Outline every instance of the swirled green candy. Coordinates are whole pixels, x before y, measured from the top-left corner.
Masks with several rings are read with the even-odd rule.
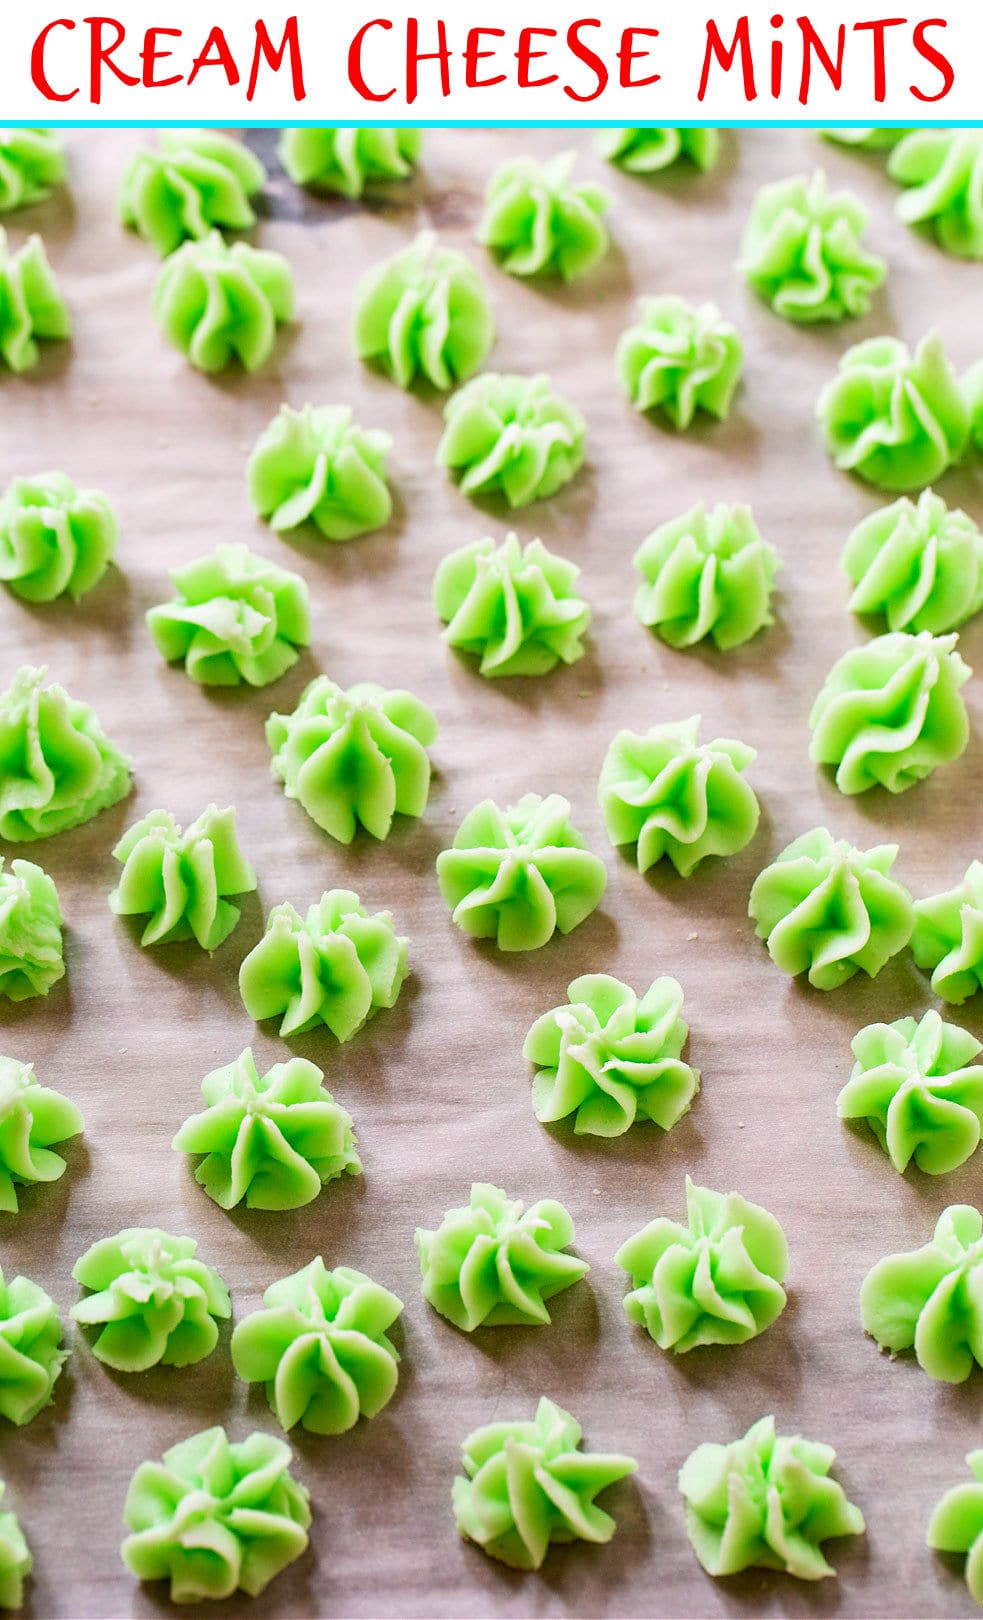
[[[580,976],[568,986],[568,1003],[541,1014],[526,1036],[522,1054],[538,1069],[531,1088],[535,1116],[544,1125],[573,1117],[575,1133],[607,1137],[620,1136],[638,1120],[650,1120],[667,1131],[686,1114],[699,1087],[700,1074],[680,1057],[690,1029],[682,1016],[683,992],[675,978],[658,977],[641,998],[621,981],[604,973]]]
[[[351,409],[343,406],[306,406],[299,412],[284,404],[255,445],[247,467],[248,491],[254,507],[276,532],[288,532],[309,521],[329,541],[346,541],[384,526],[392,515],[393,501],[386,479],[386,460],[393,444],[389,434],[379,430],[366,430],[353,423]]]
[[[823,389],[817,404],[817,414],[829,453],[838,468],[854,473],[880,489],[901,492],[919,490],[935,481],[965,453],[970,433],[970,410],[936,331],[923,338],[912,355],[904,343],[893,337],[874,338],[851,347],[840,359],[838,375]]]
[[[641,319],[622,334],[616,353],[617,371],[629,400],[639,412],[660,411],[678,431],[690,428],[698,410],[721,420],[726,418],[743,369],[743,347],[737,331],[711,302],[696,306],[679,297],[668,295],[641,300]]]
[[[282,780],[287,797],[298,801],[316,824],[341,843],[350,844],[359,826],[377,839],[388,837],[395,814],[422,817],[428,800],[431,768],[427,750],[437,739],[437,720],[428,706],[404,689],[387,690],[374,683],[360,683],[345,691],[326,676],[319,676],[306,688],[292,714],[272,714],[265,725],[274,775]]]
[[[538,538],[523,546],[513,532],[499,546],[490,537],[468,544],[445,557],[435,574],[433,596],[437,616],[445,622],[444,640],[450,645],[479,659],[479,672],[486,677],[533,676],[548,673],[560,663],[573,664],[585,654],[582,639],[591,621],[591,608],[575,587],[581,570],[570,561],[549,551]]]
[[[20,599],[43,604],[66,594],[76,601],[100,581],[113,557],[118,533],[116,518],[107,498],[97,490],[79,490],[66,475],[54,471],[31,478],[15,478],[0,498],[0,578]]]
[[[196,1257],[197,1243],[189,1237],[177,1237],[156,1228],[130,1228],[93,1244],[75,1264],[72,1276],[89,1293],[72,1308],[71,1317],[80,1324],[100,1329],[91,1348],[98,1359],[117,1370],[134,1374],[158,1365],[185,1367],[210,1356],[218,1341],[217,1321],[228,1319],[232,1313],[229,1292],[218,1273]]]
[[[703,502],[657,528],[640,546],[632,560],[642,579],[634,598],[636,617],[673,648],[691,647],[709,636],[720,652],[742,645],[774,620],[770,604],[776,574],[782,565],[776,549],[762,538],[749,506],[719,503],[708,511]]]
[[[961,883],[952,889],[916,902],[914,909],[915,924],[911,942],[913,955],[919,968],[931,974],[931,987],[946,1002],[960,1004],[983,987],[983,863],[972,861]]]
[[[629,174],[647,176],[664,170],[685,158],[702,172],[712,169],[718,161],[720,150],[720,132],[713,128],[648,127],[598,130],[597,147],[602,156]]]
[[[10,250],[5,230],[0,227],[0,363],[16,373],[26,372],[38,364],[41,354],[39,343],[43,340],[62,340],[71,337],[72,326],[69,313],[48,260],[40,235],[31,235],[17,253]]]
[[[16,1002],[35,996],[45,996],[64,975],[62,916],[54,880],[33,862],[15,859],[6,871],[4,858],[0,855],[0,996]]]
[[[582,1540],[601,1545],[611,1540],[617,1525],[611,1516],[596,1505],[595,1497],[613,1483],[637,1471],[637,1461],[625,1455],[581,1452],[582,1428],[571,1415],[543,1396],[533,1420],[504,1420],[478,1428],[463,1441],[462,1450],[464,1473],[455,1478],[451,1497],[459,1534],[480,1546],[487,1555],[517,1570],[538,1570],[552,1545]]]
[[[955,650],[956,634],[933,638],[929,633],[891,632],[847,652],[833,666],[814,704],[809,721],[813,733],[809,756],[817,763],[834,766],[836,786],[845,794],[857,794],[879,784],[893,793],[903,792],[964,752],[970,735],[968,717],[960,689],[972,673]]]
[[[57,890],[53,879],[34,863],[16,858],[5,871],[5,857],[0,856],[0,996],[18,1002],[37,996],[45,996],[65,974],[62,931],[63,920]]]
[[[386,1334],[403,1310],[402,1301],[362,1273],[347,1266],[328,1271],[319,1255],[308,1266],[266,1289],[263,1308],[238,1323],[232,1337],[231,1352],[237,1375],[248,1382],[264,1382],[270,1407],[285,1431],[299,1423],[312,1434],[339,1434],[353,1427],[361,1416],[372,1418],[388,1404],[397,1388],[399,1354]]]
[[[490,799],[476,806],[461,823],[452,848],[442,851],[436,860],[440,890],[457,926],[475,939],[493,938],[501,951],[533,950],[547,943],[556,930],[566,935],[596,909],[606,889],[607,875],[603,862],[586,848],[582,835],[570,824],[570,803],[559,795],[527,794],[515,805],[502,810]]]
[[[698,743],[699,715],[684,722],[654,726],[644,734],[623,730],[613,739],[602,765],[598,794],[608,836],[616,847],[635,844],[638,869],[643,872],[666,857],[681,876],[688,877],[707,856],[730,856],[747,846],[757,827],[759,811],[758,799],[742,774],[757,755],[745,744],[727,738]]]
[[[0,1608],[13,1610],[22,1607],[24,1592],[24,1583],[33,1568],[33,1559],[18,1521],[14,1513],[10,1511],[0,1511]],[[5,1491],[5,1482],[0,1479],[0,1499]]]
[[[419,377],[443,392],[477,372],[495,341],[494,318],[484,285],[471,262],[457,251],[441,247],[434,233],[422,232],[412,244],[370,270],[359,283],[355,291],[353,336],[357,357],[380,365],[401,388],[408,389]]]
[[[132,788],[128,761],[104,733],[91,706],[70,696],[59,684],[44,685],[45,669],[23,666],[0,699],[0,837],[15,843],[40,839],[74,828],[125,797]]]
[[[257,371],[273,353],[277,325],[293,320],[295,296],[292,273],[286,258],[273,251],[256,249],[241,241],[229,245],[217,230],[200,240],[188,240],[164,261],[155,285],[152,302],[154,315],[166,339],[185,356],[193,367],[207,373],[218,373],[236,358],[247,372]]]
[[[967,128],[943,129],[913,129],[892,151],[888,164],[888,175],[906,188],[897,201],[897,214],[908,225],[925,224],[932,228],[940,246],[952,254],[969,259],[983,260],[983,130]]]
[[[851,1044],[856,1060],[850,1080],[836,1099],[839,1118],[866,1121],[899,1174],[913,1161],[925,1174],[944,1174],[965,1162],[978,1146],[983,1128],[983,1065],[974,1062],[983,1047],[967,1030],[944,1022],[933,1009],[917,1021],[912,1016],[887,1024],[871,1024],[860,1031]]]
[[[66,1161],[52,1148],[83,1132],[83,1118],[76,1105],[56,1091],[40,1085],[31,1065],[6,1057],[0,1057],[0,1212],[15,1213],[19,1210],[17,1186],[54,1182],[65,1173]]]
[[[979,452],[983,453],[983,359],[970,367],[962,380],[962,390],[969,415],[971,444]]]
[[[861,1287],[860,1304],[863,1327],[891,1355],[913,1348],[918,1364],[934,1379],[956,1384],[967,1380],[975,1364],[983,1366],[983,1218],[977,1209],[965,1204],[949,1206],[939,1217],[932,1240],[917,1250],[886,1256],[869,1271]]]
[[[815,1581],[836,1574],[821,1550],[821,1542],[831,1538],[865,1533],[864,1515],[829,1475],[836,1456],[833,1447],[797,1436],[776,1435],[774,1416],[759,1419],[742,1438],[728,1444],[703,1443],[690,1456],[679,1473],[679,1488],[686,1505],[687,1533],[700,1564],[714,1577],[724,1577],[752,1567],[781,1570],[801,1580]]]
[[[936,636],[955,628],[983,608],[983,535],[973,520],[962,510],[948,508],[940,496],[926,489],[914,504],[906,496],[866,517],[852,532],[843,549],[841,567],[854,588],[848,605],[857,614],[883,614],[890,630],[926,631]]]
[[[56,130],[42,128],[0,128],[0,215],[42,201],[66,178],[66,164],[61,137]]]
[[[433,1308],[459,1329],[471,1333],[481,1326],[549,1324],[551,1318],[545,1302],[580,1280],[588,1271],[588,1263],[565,1251],[575,1238],[573,1222],[565,1206],[554,1200],[542,1200],[526,1208],[522,1202],[509,1199],[503,1190],[488,1184],[474,1183],[468,1205],[447,1210],[437,1230],[417,1229],[415,1236],[420,1260],[423,1296]]]
[[[390,912],[367,913],[354,892],[337,889],[325,892],[318,903],[311,905],[303,919],[289,902],[272,908],[263,937],[241,964],[239,984],[244,1007],[254,1020],[281,1017],[280,1034],[286,1038],[324,1024],[341,1043],[350,1040],[377,1009],[394,1007],[407,973],[408,940],[396,935]]]
[[[496,254],[503,268],[514,276],[557,276],[569,282],[589,272],[606,255],[610,239],[602,217],[610,205],[610,195],[595,182],[571,180],[576,154],[567,151],[542,164],[526,157],[504,163],[492,176],[486,188],[484,212],[477,239]]]
[[[632,1286],[623,1303],[628,1320],[643,1327],[659,1347],[680,1354],[708,1344],[741,1344],[763,1333],[785,1308],[786,1296],[782,1283],[788,1267],[787,1244],[780,1224],[768,1211],[734,1193],[723,1195],[696,1185],[686,1176],[687,1221],[685,1225],[660,1216],[620,1246],[614,1262],[631,1275]]]
[[[895,127],[861,127],[828,128],[819,131],[823,138],[836,144],[865,151],[874,152],[889,150],[908,134],[910,129]]]
[[[188,1118],[171,1143],[175,1151],[202,1156],[194,1177],[218,1206],[229,1211],[244,1200],[248,1208],[267,1210],[297,1209],[313,1201],[327,1183],[345,1174],[361,1174],[351,1117],[323,1085],[323,1071],[309,1061],[294,1057],[260,1076],[249,1047],[234,1062],[205,1076],[201,1088],[207,1109]]]
[[[62,1344],[62,1325],[55,1302],[39,1285],[20,1275],[7,1284],[0,1270],[0,1416],[18,1426],[27,1424],[49,1403],[68,1353]],[[4,1606],[2,1577],[0,1573],[0,1606]]]
[[[248,230],[257,222],[251,199],[260,191],[267,177],[262,163],[242,143],[214,130],[161,130],[158,149],[143,148],[134,154],[123,176],[118,202],[123,223],[148,241],[165,258],[188,239],[202,240],[213,230]]]
[[[250,551],[244,544],[220,544],[213,553],[171,571],[176,599],[149,609],[145,619],[157,649],[169,663],[182,663],[188,676],[201,685],[232,686],[244,681],[255,688],[272,683],[296,663],[300,649],[310,642],[310,612],[307,585],[300,576]]]
[[[445,430],[437,449],[437,463],[460,474],[460,488],[468,495],[500,493],[513,509],[553,495],[574,477],[583,462],[586,423],[580,412],[552,389],[549,377],[542,373],[532,376],[483,373],[452,396],[444,409]]]
[[[752,289],[779,315],[792,322],[815,323],[867,314],[873,294],[886,278],[885,261],[866,249],[861,239],[869,218],[865,206],[850,192],[827,193],[825,174],[819,169],[810,177],[802,176],[764,186],[757,194],[743,239],[738,267]]]
[[[112,853],[124,868],[118,886],[109,896],[110,910],[121,916],[149,916],[140,940],[143,946],[194,939],[201,948],[211,953],[229,936],[239,920],[239,908],[229,899],[257,889],[257,876],[238,848],[234,809],[219,810],[212,804],[183,832],[169,811],[155,810],[129,828]]]
[[[968,1453],[965,1460],[974,1477],[973,1481],[954,1486],[947,1491],[934,1510],[928,1526],[926,1540],[928,1547],[941,1553],[966,1553],[965,1577],[969,1593],[983,1607],[983,1450],[977,1449]]]
[[[306,1550],[311,1516],[308,1491],[288,1472],[293,1453],[283,1441],[256,1431],[241,1443],[231,1443],[224,1428],[214,1426],[165,1451],[162,1462],[143,1462],[132,1476],[123,1511],[124,1524],[131,1533],[121,1544],[121,1556],[128,1569],[141,1581],[169,1580],[171,1600],[179,1604],[228,1598],[240,1590],[254,1597]]]
[[[380,183],[405,180],[410,177],[422,151],[423,135],[422,130],[406,128],[302,127],[284,129],[279,145],[279,157],[285,171],[294,183],[310,189],[336,192],[352,200],[360,198],[368,188]]]
[[[861,971],[873,978],[910,941],[914,924],[914,908],[909,892],[889,874],[899,847],[889,843],[865,851],[833,838],[828,830],[819,826],[795,840],[754,880],[748,911],[775,964],[792,976],[806,972],[813,988],[832,991]]]

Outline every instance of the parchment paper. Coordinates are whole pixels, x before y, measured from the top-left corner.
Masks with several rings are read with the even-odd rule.
[[[982,848],[979,679],[965,689],[977,729],[965,758],[901,798],[844,799],[807,761],[807,710],[833,658],[866,633],[851,620],[836,562],[845,535],[880,499],[830,467],[814,424],[814,400],[846,344],[888,330],[914,340],[937,321],[960,368],[983,353],[983,271],[948,258],[898,224],[881,163],[829,147],[808,131],[732,135],[715,174],[674,173],[651,185],[610,170],[585,134],[432,131],[418,180],[365,207],[301,197],[277,171],[257,240],[284,251],[296,269],[300,319],[262,375],[205,380],[164,344],[147,309],[157,258],[116,223],[115,186],[138,133],[71,133],[71,192],[12,220],[13,237],[42,228],[75,317],[75,342],[26,378],[0,381],[0,479],[57,467],[112,496],[122,525],[118,570],[81,604],[30,608],[0,592],[0,677],[32,660],[87,700],[135,762],[135,795],[84,828],[24,850],[56,877],[66,915],[68,976],[49,997],[2,1010],[2,1047],[80,1103],[87,1129],[58,1185],[25,1191],[19,1216],[0,1216],[0,1263],[45,1285],[66,1312],[77,1296],[70,1266],[92,1241],[134,1223],[192,1234],[231,1287],[237,1318],[258,1307],[263,1289],[314,1256],[363,1268],[405,1299],[399,1393],[383,1415],[336,1439],[295,1436],[296,1471],[313,1492],[312,1549],[261,1596],[207,1611],[257,1616],[957,1616],[971,1611],[959,1566],[924,1549],[928,1513],[980,1438],[981,1373],[956,1389],[934,1384],[910,1359],[883,1359],[859,1326],[857,1287],[878,1256],[925,1242],[944,1204],[983,1196],[983,1157],[945,1179],[897,1175],[871,1139],[837,1123],[834,1098],[851,1068],[850,1039],[864,1022],[921,1013],[933,1000],[906,954],[878,977],[825,996],[793,984],[771,964],[745,916],[752,877],[789,840],[820,821],[861,844],[899,841],[898,875],[919,895],[953,884]],[[333,883],[354,887],[371,908],[389,907],[412,942],[412,976],[398,1004],[343,1048],[323,1034],[296,1040],[355,1118],[365,1170],[292,1215],[225,1214],[204,1195],[169,1140],[198,1102],[200,1077],[252,1043],[261,1068],[287,1055],[271,1027],[255,1029],[238,1000],[235,972],[273,903],[306,905]],[[348,329],[355,277],[428,223],[476,259],[492,291],[500,332],[490,365],[548,372],[590,420],[589,467],[563,493],[514,517],[472,506],[433,464],[440,404],[407,395],[353,360]],[[141,1589],[119,1563],[122,1500],[135,1465],[208,1424],[279,1432],[262,1396],[233,1377],[225,1329],[217,1353],[195,1369],[114,1377],[77,1334],[54,1404],[25,1430],[0,1429],[0,1472],[36,1555],[29,1613],[39,1617],[145,1616],[170,1611],[161,1589]],[[681,979],[703,1089],[690,1115],[666,1137],[646,1126],[606,1144],[535,1122],[521,1040],[577,973],[610,970],[642,990],[661,972]],[[868,1516],[869,1535],[832,1546],[840,1576],[815,1588],[760,1573],[716,1583],[702,1573],[686,1540],[676,1470],[700,1440],[734,1438],[770,1410],[781,1426],[834,1444],[839,1478]],[[760,1201],[782,1220],[791,1248],[788,1310],[757,1342],[673,1359],[627,1325],[613,1252],[654,1214],[682,1215],[685,1174]],[[289,709],[315,672],[407,686],[433,704],[441,724],[430,809],[382,843],[332,844],[271,780],[262,723],[272,708]],[[620,1525],[611,1547],[557,1549],[539,1576],[511,1574],[456,1537],[449,1496],[462,1438],[478,1423],[531,1412],[544,1392],[577,1414],[590,1447],[633,1452],[641,1472],[606,1498]],[[603,907],[570,937],[511,959],[455,931],[439,898],[432,863],[466,811],[486,794],[506,802],[528,790],[561,792],[611,875]],[[765,812],[754,843],[732,862],[646,879],[608,846],[594,797],[598,768],[613,732],[699,712],[706,736],[735,735],[759,749],[750,774]],[[569,1205],[590,1277],[554,1302],[552,1327],[459,1334],[421,1302],[412,1232],[466,1199],[471,1179],[491,1179],[526,1201],[552,1194]],[[512,526],[578,561],[595,616],[589,656],[542,681],[489,683],[442,646],[429,598],[434,565],[452,546]],[[314,604],[314,647],[275,688],[207,694],[158,658],[143,627],[143,611],[168,594],[167,569],[237,539],[303,573]],[[669,651],[633,619],[631,554],[646,532],[699,499],[747,500],[785,560],[776,627],[731,656]],[[753,300],[733,269],[740,232],[757,185],[819,164],[866,199],[891,276],[869,319],[819,331],[791,328]],[[359,420],[392,431],[399,516],[385,532],[347,545],[279,540],[252,517],[242,475],[250,446],[281,402],[351,401]],[[136,816],[164,805],[186,823],[210,801],[238,806],[242,844],[261,876],[238,929],[211,961],[191,945],[148,950],[107,909],[114,841]],[[566,292],[513,282],[473,242],[484,179],[505,156],[570,146],[613,193],[614,250],[598,273]],[[637,295],[662,291],[716,299],[747,339],[746,383],[729,423],[678,436],[632,414],[614,379],[612,353]],[[945,479],[943,493],[983,518],[983,482],[973,472]],[[969,663],[983,663],[983,624],[961,638]],[[979,1006],[954,1016],[983,1035]]]

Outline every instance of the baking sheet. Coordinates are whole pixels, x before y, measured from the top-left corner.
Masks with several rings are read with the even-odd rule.
[[[296,270],[300,317],[261,376],[204,379],[164,345],[147,309],[157,258],[117,225],[114,192],[138,132],[71,132],[71,192],[12,219],[12,235],[41,228],[76,319],[72,349],[51,348],[36,373],[0,381],[0,481],[52,467],[109,493],[120,514],[119,568],[80,604],[31,608],[0,592],[0,677],[34,661],[87,700],[135,762],[134,796],[82,829],[25,849],[55,876],[67,921],[67,977],[48,998],[2,1009],[2,1047],[82,1105],[87,1128],[57,1186],[25,1192],[18,1217],[0,1216],[0,1264],[43,1283],[66,1312],[77,1296],[70,1267],[91,1241],[136,1223],[192,1234],[231,1287],[237,1318],[258,1307],[264,1287],[314,1256],[364,1269],[405,1299],[399,1394],[381,1416],[336,1439],[296,1436],[296,1472],[312,1490],[312,1548],[258,1599],[208,1607],[216,1615],[489,1616],[963,1615],[972,1608],[958,1569],[923,1548],[927,1516],[980,1437],[981,1373],[956,1389],[933,1384],[910,1360],[885,1360],[859,1328],[857,1287],[875,1258],[926,1241],[943,1205],[983,1195],[981,1156],[947,1178],[898,1177],[870,1139],[840,1126],[834,1111],[857,1028],[934,1004],[908,956],[830,996],[804,990],[773,967],[744,915],[752,877],[790,839],[820,821],[861,844],[898,840],[897,874],[919,895],[954,883],[980,848],[983,707],[978,677],[965,690],[976,729],[966,757],[897,801],[879,792],[849,802],[808,764],[806,714],[830,663],[864,633],[849,617],[836,559],[846,533],[879,499],[829,466],[813,422],[814,400],[846,344],[888,330],[914,341],[935,320],[960,368],[983,353],[983,271],[950,259],[898,224],[882,163],[826,146],[809,131],[731,134],[713,175],[678,170],[653,184],[624,177],[598,159],[587,133],[431,131],[418,179],[365,207],[302,197],[278,172],[257,240],[286,253]],[[324,1034],[295,1040],[354,1116],[365,1170],[294,1214],[223,1213],[203,1194],[169,1140],[198,1102],[200,1077],[251,1043],[262,1068],[286,1055],[271,1028],[255,1029],[239,1004],[235,972],[273,903],[305,906],[334,883],[352,887],[411,937],[412,975],[397,1006],[340,1049]],[[354,361],[348,331],[355,276],[427,223],[476,259],[490,286],[498,320],[495,368],[547,371],[590,420],[589,467],[563,493],[512,518],[471,505],[433,464],[440,404],[404,394]],[[234,1379],[225,1328],[216,1354],[195,1369],[115,1377],[77,1335],[53,1405],[26,1429],[0,1428],[0,1472],[36,1555],[28,1613],[38,1617],[146,1616],[170,1611],[161,1588],[140,1588],[119,1563],[120,1509],[135,1465],[208,1424],[277,1430],[261,1392]],[[583,971],[612,971],[642,990],[661,972],[681,979],[703,1089],[690,1115],[666,1136],[647,1126],[607,1143],[536,1124],[521,1044],[529,1024]],[[833,1443],[841,1481],[868,1516],[869,1535],[833,1545],[839,1576],[815,1589],[761,1572],[716,1583],[699,1568],[686,1539],[675,1472],[700,1440],[734,1438],[769,1410],[782,1427]],[[337,847],[271,782],[262,722],[322,669],[338,680],[406,685],[435,707],[441,726],[430,809],[385,842]],[[614,1249],[654,1214],[682,1215],[685,1176],[759,1200],[782,1220],[791,1248],[788,1309],[757,1342],[673,1359],[626,1324]],[[620,1526],[611,1547],[556,1549],[539,1575],[511,1574],[456,1537],[449,1496],[462,1438],[480,1422],[529,1413],[544,1392],[577,1414],[590,1447],[633,1452],[641,1472],[607,1497]],[[699,712],[706,736],[734,735],[754,745],[763,823],[748,850],[685,881],[659,873],[646,880],[607,844],[595,799],[596,774],[612,734]],[[570,937],[511,959],[455,931],[439,898],[432,863],[466,811],[486,794],[506,802],[530,790],[562,793],[610,875],[603,907]],[[568,1204],[591,1275],[552,1304],[553,1326],[460,1334],[421,1302],[412,1230],[465,1199],[472,1178]],[[442,645],[429,601],[433,568],[450,547],[511,526],[575,559],[596,615],[587,658],[540,681],[488,683]],[[167,569],[233,539],[299,570],[312,590],[314,646],[279,684],[263,691],[204,692],[158,658],[141,623],[145,609],[168,594]],[[631,555],[645,533],[699,499],[746,500],[785,559],[775,628],[732,655],[671,652],[633,620]],[[817,331],[788,327],[746,293],[732,264],[757,185],[819,164],[865,198],[891,275],[868,320]],[[248,449],[281,402],[351,402],[359,420],[391,431],[398,514],[388,530],[345,546],[279,540],[252,517],[242,479]],[[211,961],[189,945],[145,951],[107,908],[114,841],[134,818],[163,805],[188,822],[210,801],[238,806],[242,844],[261,878],[238,929]],[[571,146],[611,191],[614,250],[596,274],[568,291],[525,285],[497,271],[473,242],[483,180],[504,157]],[[614,380],[612,353],[637,295],[662,291],[716,299],[747,339],[746,381],[729,422],[677,436],[633,415]],[[983,518],[983,480],[973,471],[946,478],[943,493]],[[983,666],[983,621],[962,636],[967,661]],[[983,1036],[979,1007],[956,1016]]]

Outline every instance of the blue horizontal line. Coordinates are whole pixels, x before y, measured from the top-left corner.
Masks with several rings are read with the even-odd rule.
[[[66,129],[241,128],[307,128],[326,127],[321,121],[308,119],[286,120],[267,120],[244,117],[224,119],[132,120],[128,121],[103,119],[72,120],[48,119],[45,127]],[[580,120],[496,120],[476,117],[468,120],[393,120],[386,124],[378,120],[368,120],[358,125],[343,123],[331,127],[439,129],[599,129],[625,127],[615,120],[584,121]],[[871,127],[859,120],[807,120],[785,118],[770,120],[725,120],[711,126],[708,120],[680,120],[674,127],[682,128],[773,129],[846,129]],[[877,128],[946,128],[952,124],[885,120],[876,124]],[[39,116],[31,119],[5,120],[5,126],[11,128],[38,127]],[[960,128],[983,128],[983,119],[961,121]],[[633,127],[665,127],[653,124]]]

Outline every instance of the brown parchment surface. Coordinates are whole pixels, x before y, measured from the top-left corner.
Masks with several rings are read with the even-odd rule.
[[[898,1177],[871,1139],[839,1125],[834,1107],[857,1028],[934,1004],[907,954],[878,977],[824,996],[792,983],[772,965],[745,917],[753,875],[791,839],[819,821],[859,843],[899,842],[896,871],[918,895],[951,885],[983,850],[980,679],[965,689],[976,730],[966,756],[905,796],[845,800],[807,761],[807,711],[832,660],[866,633],[849,615],[836,561],[845,535],[880,499],[830,466],[814,423],[814,400],[846,344],[888,330],[913,341],[937,321],[960,368],[983,353],[983,270],[948,258],[897,222],[882,162],[836,150],[808,131],[731,135],[713,175],[680,170],[651,185],[610,170],[585,134],[432,131],[417,180],[366,207],[302,198],[276,170],[257,240],[283,251],[295,267],[300,318],[263,374],[204,379],[163,343],[147,308],[157,258],[117,224],[115,188],[137,132],[70,132],[71,191],[12,219],[12,239],[41,228],[75,316],[75,341],[26,378],[0,380],[0,480],[55,467],[110,494],[120,516],[119,567],[81,604],[31,608],[0,592],[0,678],[33,661],[87,700],[135,762],[134,796],[82,829],[24,849],[56,877],[67,921],[67,977],[49,997],[2,1010],[1,1046],[79,1102],[87,1123],[61,1183],[24,1192],[18,1217],[0,1216],[0,1264],[43,1283],[66,1313],[77,1296],[70,1267],[93,1240],[136,1223],[192,1234],[231,1287],[237,1319],[259,1306],[263,1288],[317,1254],[364,1269],[405,1299],[399,1393],[381,1416],[336,1439],[296,1436],[296,1471],[313,1493],[312,1548],[256,1601],[237,1600],[206,1612],[268,1616],[958,1616],[972,1609],[958,1569],[924,1549],[927,1515],[980,1439],[983,1374],[954,1389],[935,1384],[911,1361],[883,1359],[858,1323],[857,1287],[878,1256],[925,1242],[944,1204],[983,1197],[983,1157],[946,1178]],[[273,1028],[256,1029],[240,1007],[235,975],[270,906],[288,898],[302,909],[332,884],[352,887],[410,936],[413,975],[398,1004],[343,1048],[316,1034],[296,1040],[355,1118],[365,1170],[294,1214],[223,1213],[202,1192],[169,1140],[199,1099],[199,1079],[252,1043],[261,1068],[287,1055]],[[440,403],[406,395],[353,360],[348,323],[356,276],[427,223],[474,258],[490,285],[500,332],[490,363],[503,371],[546,369],[589,418],[589,466],[563,493],[514,517],[472,506],[434,464]],[[141,1589],[119,1563],[120,1509],[135,1465],[209,1423],[279,1432],[262,1396],[233,1377],[226,1327],[215,1355],[195,1368],[122,1378],[102,1367],[78,1333],[53,1405],[26,1429],[0,1428],[0,1469],[37,1559],[28,1612],[37,1617],[141,1617],[170,1610],[161,1590]],[[660,972],[679,976],[704,1087],[690,1115],[666,1137],[648,1126],[606,1143],[535,1122],[521,1040],[576,974],[597,969],[644,988]],[[833,1443],[843,1483],[868,1516],[869,1535],[833,1545],[839,1577],[814,1588],[757,1572],[718,1584],[704,1575],[687,1544],[675,1472],[700,1440],[733,1438],[770,1410],[783,1428]],[[672,1358],[626,1324],[613,1252],[655,1213],[683,1214],[685,1176],[759,1200],[782,1220],[791,1248],[788,1310],[751,1345]],[[364,679],[408,687],[431,703],[441,721],[430,807],[384,842],[336,846],[271,781],[262,721],[290,706],[319,669],[345,684]],[[620,1524],[611,1547],[556,1549],[539,1575],[511,1574],[456,1537],[449,1496],[462,1438],[478,1423],[529,1412],[545,1392],[579,1416],[589,1447],[635,1453],[641,1472],[606,1498]],[[603,907],[571,936],[530,955],[502,956],[455,931],[437,893],[433,860],[475,801],[559,791],[610,874]],[[733,735],[753,744],[763,822],[751,846],[729,863],[645,879],[607,844],[594,796],[599,765],[612,734],[697,712],[706,736]],[[465,1198],[472,1178],[568,1204],[590,1277],[554,1302],[552,1327],[459,1334],[421,1302],[412,1232]],[[452,546],[512,526],[576,560],[596,616],[587,657],[537,682],[486,682],[442,645],[429,599],[434,566]],[[279,684],[263,691],[205,692],[159,659],[142,624],[145,610],[168,594],[167,569],[233,539],[298,569],[311,586],[314,646]],[[631,554],[646,532],[699,499],[746,500],[785,559],[775,627],[735,654],[674,653],[633,619]],[[788,326],[752,298],[733,269],[740,233],[757,186],[820,163],[870,204],[870,239],[891,267],[869,320],[816,331]],[[391,431],[399,516],[384,532],[348,545],[279,540],[252,516],[242,478],[248,450],[281,401],[352,402],[359,420]],[[164,805],[186,823],[209,802],[232,803],[261,883],[234,935],[211,960],[189,945],[145,951],[107,908],[114,841],[136,816]],[[611,191],[614,250],[597,273],[568,291],[529,285],[503,275],[473,242],[484,179],[504,157],[571,146]],[[729,422],[677,436],[633,415],[614,380],[612,352],[638,295],[662,291],[716,299],[747,339],[746,381]],[[945,479],[943,493],[983,518],[983,480],[970,471]],[[983,665],[983,622],[961,637],[968,662]],[[983,1035],[983,1013],[973,1004],[954,1016]]]

